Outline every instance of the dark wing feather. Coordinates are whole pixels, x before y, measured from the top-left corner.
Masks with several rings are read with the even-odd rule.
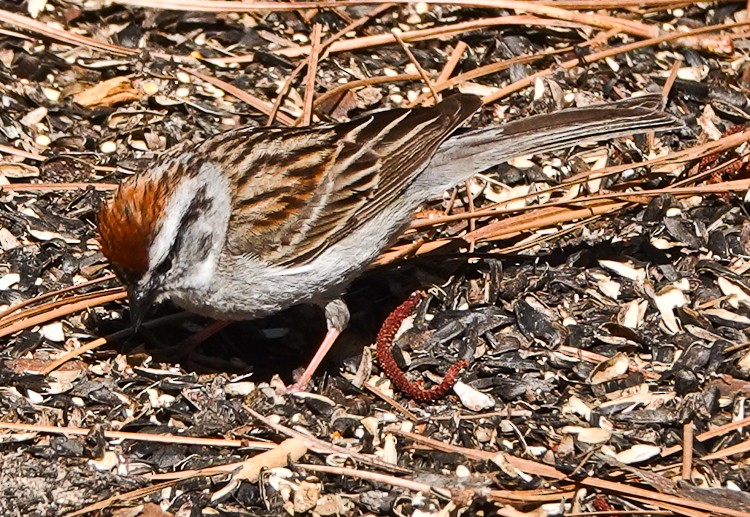
[[[367,220],[384,209],[396,198],[401,195],[414,178],[422,171],[443,141],[481,106],[481,100],[477,97],[469,95],[454,95],[433,108],[425,108],[409,111],[404,119],[375,135],[360,133],[353,144],[353,148],[369,147],[371,153],[376,156],[381,168],[376,192],[370,192],[370,198],[348,222],[342,230],[342,236],[348,234],[362,221]],[[342,137],[346,141],[347,124],[338,127]],[[404,110],[395,110],[391,116],[402,114]]]
[[[431,108],[389,110],[332,127],[297,129],[266,129],[234,132],[216,147],[225,162],[234,163],[233,178],[236,210],[229,223],[228,248],[234,254],[251,254],[273,265],[302,265],[321,253],[327,246],[351,234],[360,224],[392,203],[424,168],[443,141],[481,105],[479,98],[468,95],[456,95]],[[285,155],[278,151],[284,148],[295,149]]]

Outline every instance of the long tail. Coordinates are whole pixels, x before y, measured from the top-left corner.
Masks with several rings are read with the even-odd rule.
[[[573,108],[554,113],[534,116],[500,126],[480,129],[451,137],[442,144],[428,166],[419,178],[420,188],[428,188],[434,192],[440,192],[491,167],[530,153],[543,153],[570,147],[580,143],[609,139],[641,133],[679,128],[683,125],[678,119],[662,111],[662,96],[655,94],[581,108]]]

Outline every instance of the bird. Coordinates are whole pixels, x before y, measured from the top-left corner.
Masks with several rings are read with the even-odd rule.
[[[489,168],[526,154],[550,152],[585,142],[678,128],[679,120],[662,110],[663,97],[653,94],[530,117],[506,124],[457,132],[483,105],[480,97],[457,93],[432,106],[375,111],[347,122],[303,127],[244,127],[217,134],[197,144],[181,143],[154,159],[145,170],[124,181],[110,200],[102,204],[98,214],[99,246],[112,268],[127,289],[132,325],[137,330],[151,305],[168,299],[185,310],[222,321],[262,318],[298,304],[315,304],[323,308],[328,330],[311,363],[289,391],[304,390],[333,343],[349,322],[349,312],[342,297],[350,283],[396,240],[421,204]]]

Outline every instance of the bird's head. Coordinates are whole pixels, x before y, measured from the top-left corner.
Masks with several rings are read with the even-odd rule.
[[[128,180],[121,185],[113,198],[101,208],[98,218],[99,241],[102,252],[111,263],[114,270],[127,289],[133,325],[137,330],[152,303],[165,299],[184,296],[205,290],[211,285],[223,245],[230,213],[230,195],[226,178],[215,165],[208,163],[192,168],[179,167],[179,162],[172,162]]]

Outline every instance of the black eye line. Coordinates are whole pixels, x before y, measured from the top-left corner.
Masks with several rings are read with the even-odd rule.
[[[170,270],[172,266],[172,257],[171,257],[174,246],[173,247],[159,265],[156,269],[156,273],[160,275],[164,274]]]
[[[177,235],[165,257],[154,271],[159,275],[163,275],[171,269],[173,264],[173,257],[179,248],[189,225],[199,217],[200,213],[210,207],[211,201],[206,198],[206,187],[205,185],[197,190],[188,208],[183,214],[179,223]]]

